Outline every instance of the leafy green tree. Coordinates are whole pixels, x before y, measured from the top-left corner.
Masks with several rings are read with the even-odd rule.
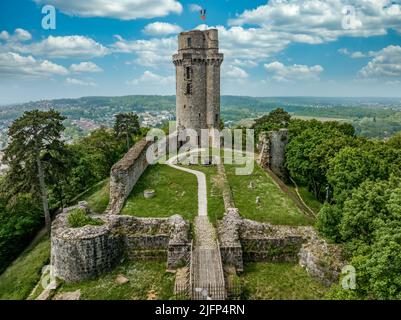
[[[356,147],[346,147],[339,151],[330,163],[330,167],[327,173],[327,177],[330,184],[333,188],[334,198],[339,203],[343,203],[351,193],[353,189],[359,187],[359,185],[368,179],[372,181],[389,179],[392,173],[400,175],[401,171],[401,151],[387,146],[381,142],[373,142],[369,141]]]
[[[327,192],[328,182],[326,177],[330,161],[339,151],[346,146],[354,144],[354,139],[331,126],[317,126],[305,130],[290,141],[287,147],[286,158],[286,164],[291,176],[303,184],[308,186],[318,200],[322,201],[327,199]]]
[[[373,232],[377,230],[380,226],[385,225],[394,220],[401,221],[401,180],[393,177],[388,181],[366,181],[353,191],[351,197],[344,203],[343,216],[341,221],[340,230],[343,240],[347,241],[357,239],[361,240],[367,244],[371,241]]]
[[[140,127],[138,115],[132,112],[127,113],[121,113],[116,115],[115,118],[116,118],[114,126],[114,130],[118,138],[125,137],[127,150],[128,151],[131,145],[132,140],[132,136],[140,133]]]
[[[260,132],[265,131],[277,130],[281,128],[287,128],[290,122],[291,116],[290,114],[281,108],[278,108],[256,120],[252,128],[255,130],[255,134],[258,136]]]
[[[4,158],[9,167],[9,170],[6,179],[11,187],[12,194],[15,195],[21,192],[30,192],[33,194],[39,194],[42,202],[47,230],[50,232],[51,220],[49,211],[47,190],[45,172],[45,165],[43,161],[43,155],[50,152],[59,152],[65,147],[61,139],[61,134],[64,129],[63,123],[64,117],[54,110],[44,111],[35,110],[33,111],[25,112],[24,115],[13,122],[9,129],[8,134],[10,142],[4,153]]]

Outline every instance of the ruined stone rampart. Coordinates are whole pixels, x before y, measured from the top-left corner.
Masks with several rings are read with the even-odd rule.
[[[75,282],[93,278],[113,269],[125,257],[132,259],[143,259],[162,260],[167,259],[167,269],[174,269],[184,264],[188,258],[190,247],[190,226],[182,217],[177,215],[169,218],[150,219],[119,215],[99,215],[95,217],[105,221],[102,226],[87,226],[80,228],[70,228],[67,221],[68,210],[58,216],[53,223],[51,240],[52,244],[51,253],[52,264],[55,269],[56,276],[68,282]]]
[[[338,246],[326,244],[328,243],[319,237],[313,227],[299,227],[281,226],[258,222],[241,218],[237,209],[231,209],[218,224],[218,234],[221,248],[222,260],[225,265],[235,266],[238,271],[243,270],[243,262],[297,262],[306,269],[309,274],[323,283],[328,285],[338,280],[341,269],[345,264]]]
[[[281,180],[286,180],[288,176],[287,171],[285,167],[285,150],[288,143],[288,129],[281,129],[277,131],[262,132],[259,137],[259,141],[258,148],[260,153],[259,157],[259,161],[260,165],[264,168],[269,167]]]
[[[125,156],[112,167],[110,177],[110,201],[107,210],[108,214],[120,214],[125,202],[132,190],[134,186],[149,164],[146,159],[146,153],[147,149],[153,142],[146,141],[146,139],[143,139],[135,144],[125,155]]]

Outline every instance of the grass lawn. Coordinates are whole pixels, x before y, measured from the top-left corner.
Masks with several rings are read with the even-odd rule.
[[[96,213],[103,213],[106,209],[108,205],[109,201],[109,179],[105,179],[105,180],[97,184],[79,199],[79,201],[87,201],[90,208]]]
[[[178,214],[191,221],[194,219],[197,213],[197,181],[195,175],[180,171],[172,168],[166,165],[157,164],[148,167],[137,183],[134,187],[122,211],[122,214],[138,216],[139,217],[167,217]],[[150,199],[145,199],[143,192],[146,189],[154,189],[156,193],[155,197]]]
[[[328,289],[316,281],[311,278],[303,268],[296,264],[288,263],[247,263],[244,267],[244,272],[241,276],[243,287],[243,294],[245,299],[254,300],[312,300],[323,299]]]
[[[163,300],[171,299],[173,295],[174,279],[174,275],[165,272],[166,266],[166,262],[149,262],[138,261],[136,262],[125,262],[113,271],[95,279],[74,284],[62,284],[57,292],[67,292],[81,290],[81,300],[148,300],[152,299]],[[116,277],[120,274],[129,279],[130,281],[124,284],[117,284]]]
[[[322,203],[317,200],[311,192],[309,192],[307,187],[298,187],[299,192],[302,198],[307,205],[317,214],[320,210],[323,205]]]
[[[35,245],[23,252],[0,276],[0,300],[22,300],[27,298],[39,280],[41,276],[42,267],[50,262],[50,241],[48,237],[44,237]]]
[[[258,221],[281,225],[309,225],[313,224],[313,220],[302,213],[288,196],[278,188],[270,176],[269,176],[256,163],[252,175],[244,175],[240,176],[235,174],[236,165],[225,165],[227,175],[232,191],[235,204],[239,209],[242,216],[246,218]],[[260,196],[260,203],[256,205],[256,197]],[[253,182],[253,188],[249,188],[250,182]]]

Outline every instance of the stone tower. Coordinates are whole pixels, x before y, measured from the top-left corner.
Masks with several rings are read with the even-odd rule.
[[[173,55],[173,62],[176,68],[176,108],[177,130],[190,129],[194,129],[199,133],[201,129],[208,129],[219,128],[220,118],[220,67],[223,61],[223,54],[219,53],[218,30],[214,29],[204,31],[196,30],[186,32],[182,32],[178,37],[178,53]]]

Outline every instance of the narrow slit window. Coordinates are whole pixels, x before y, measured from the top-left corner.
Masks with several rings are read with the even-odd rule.
[[[215,122],[217,123],[219,120],[219,114],[216,114],[215,117]]]
[[[186,78],[187,80],[191,80],[192,74],[192,68],[190,67],[186,67]]]
[[[192,46],[192,39],[191,38],[187,38],[187,46],[190,47]]]
[[[192,93],[192,84],[191,83],[187,83],[186,92],[186,94],[191,95]]]

